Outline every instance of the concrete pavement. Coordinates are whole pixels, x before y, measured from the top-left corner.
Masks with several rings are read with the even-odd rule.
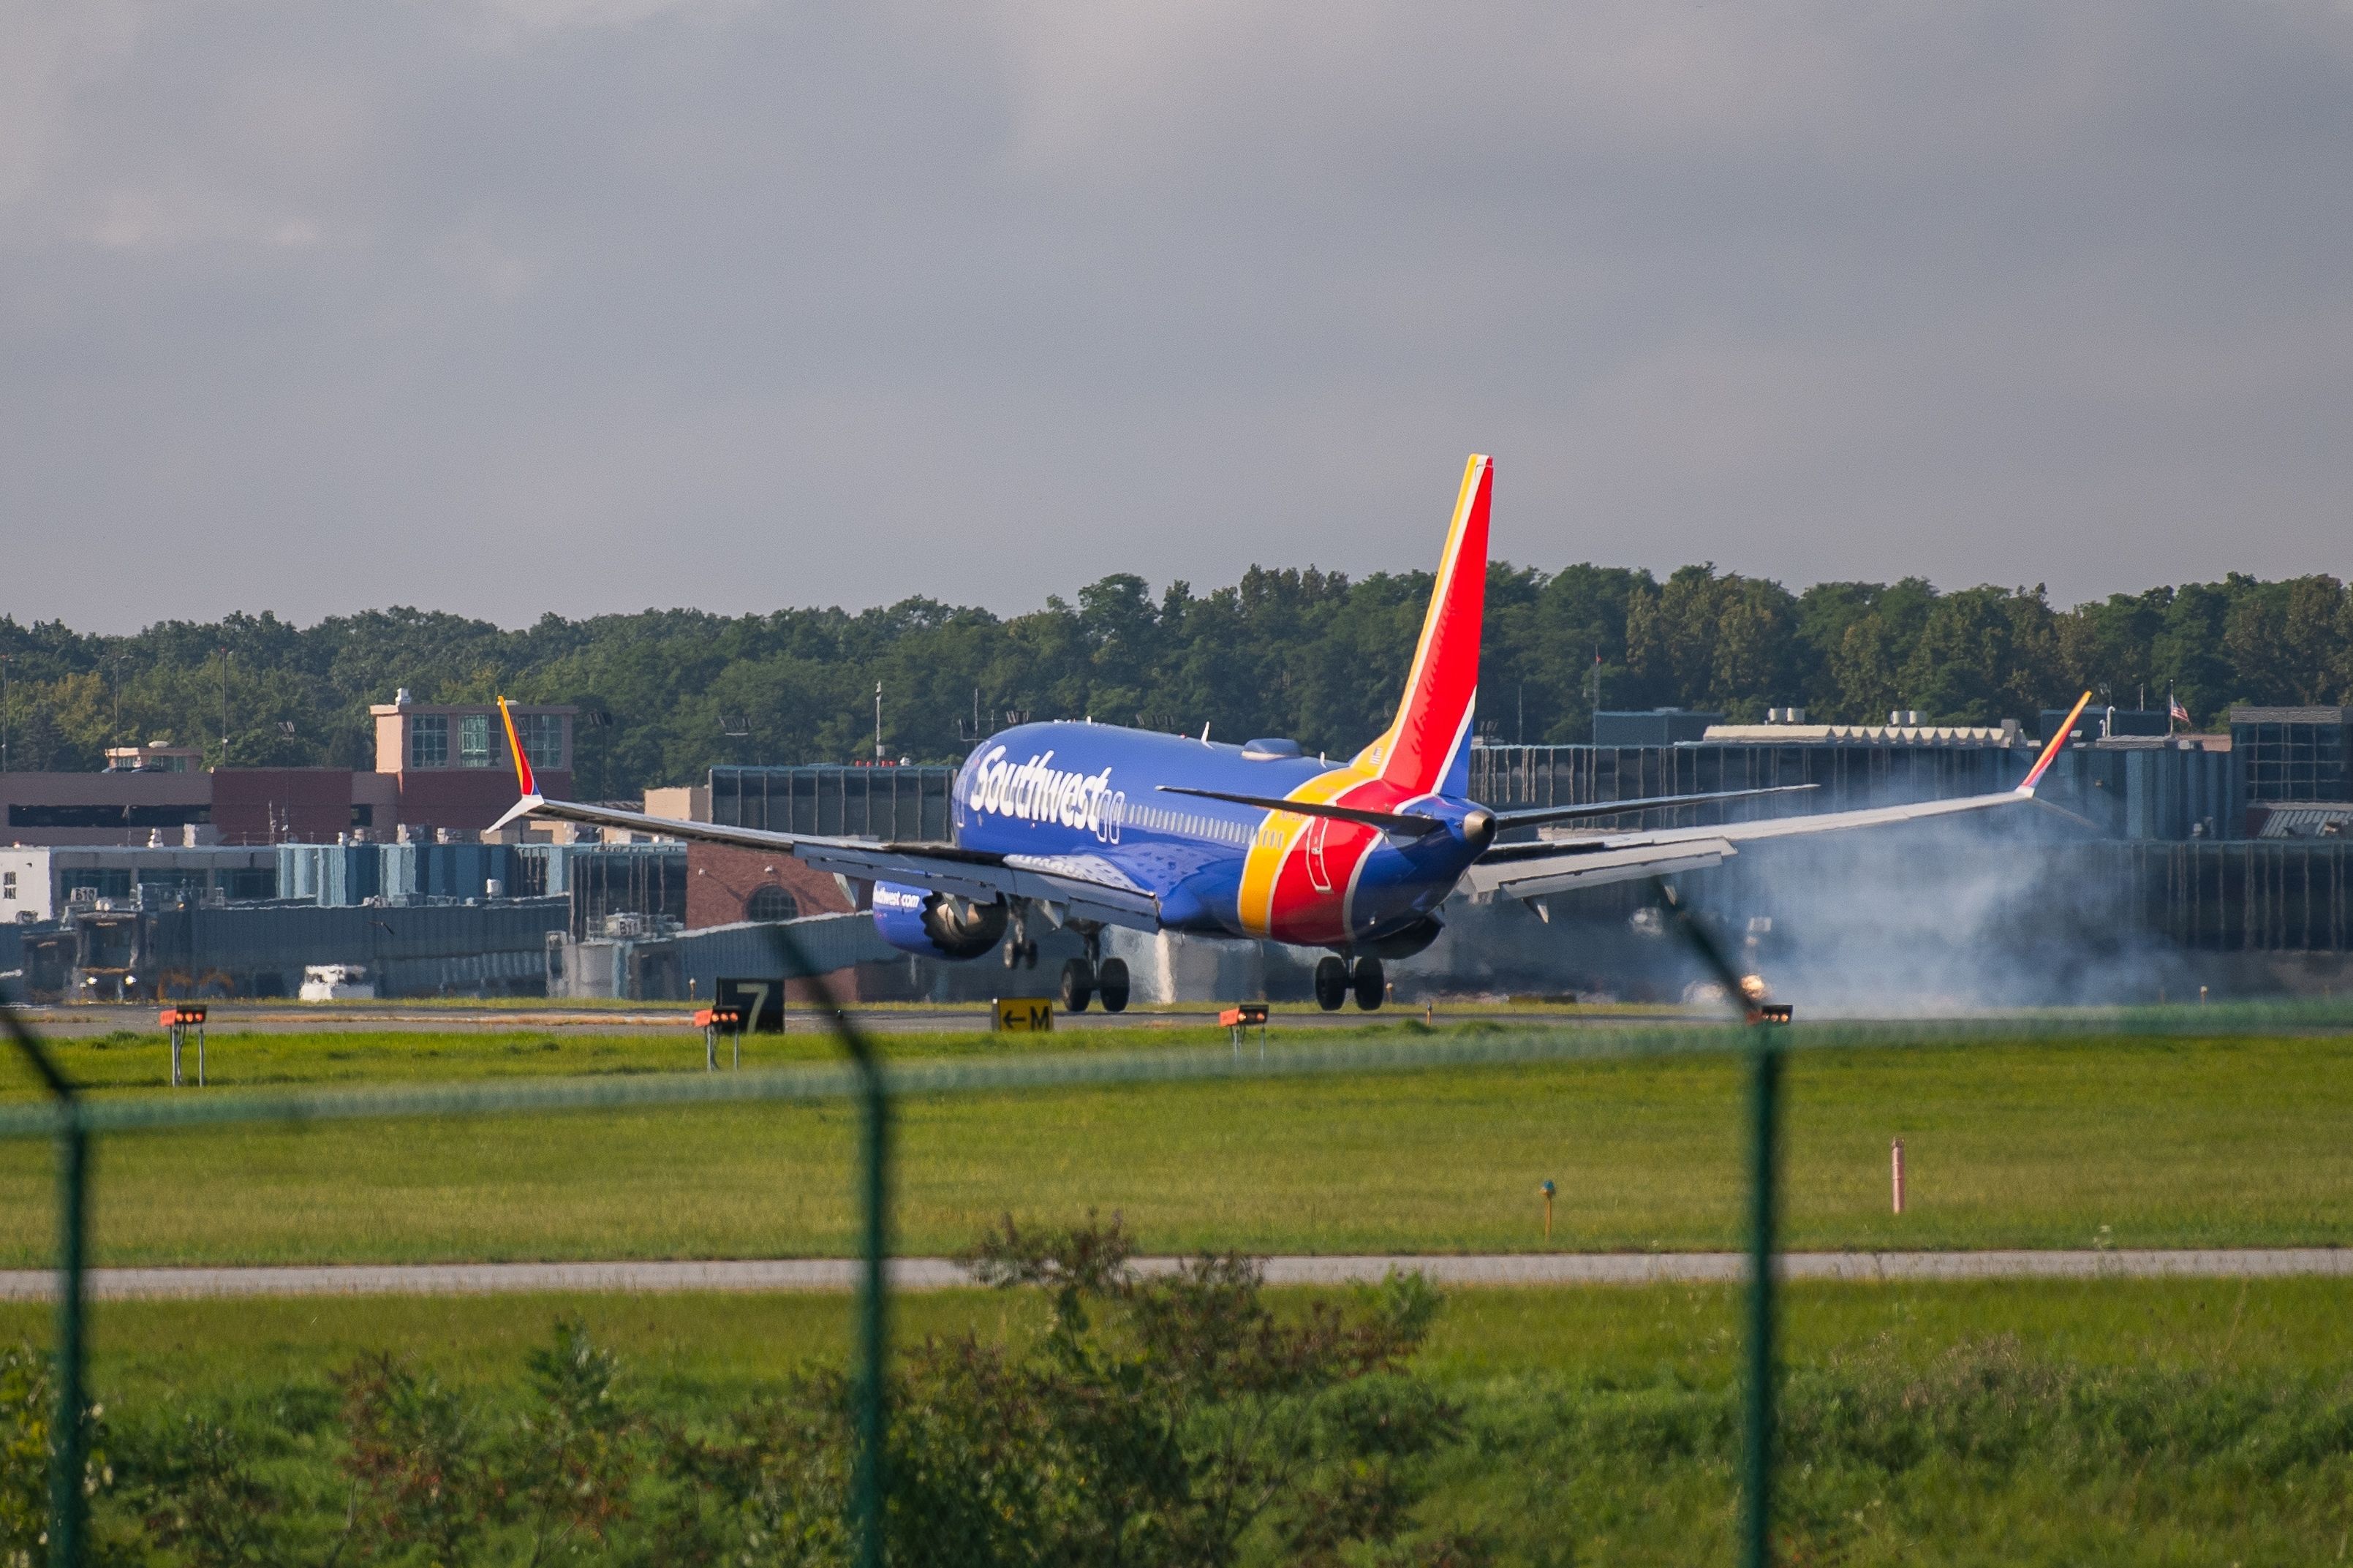
[[[377,1295],[467,1295],[535,1292],[844,1292],[855,1287],[860,1267],[848,1258],[787,1258],[743,1260],[99,1268],[90,1272],[90,1288],[96,1300],[132,1300]],[[1783,1255],[1784,1278],[1892,1282],[2044,1279],[2274,1278],[2293,1276],[2353,1278],[2353,1247],[2266,1249],[1993,1250],[1959,1252],[1811,1252]],[[1420,1273],[1436,1284],[1456,1286],[1577,1286],[1735,1282],[1747,1274],[1744,1255],[1725,1252],[1281,1257],[1264,1259],[1267,1280],[1274,1285],[1332,1285],[1377,1281],[1390,1271]],[[920,1292],[970,1285],[965,1271],[950,1258],[906,1258],[892,1262],[895,1288]],[[0,1301],[41,1301],[52,1298],[55,1274],[40,1270],[0,1270]],[[1157,1273],[1176,1268],[1176,1259],[1138,1259],[1138,1268]]]

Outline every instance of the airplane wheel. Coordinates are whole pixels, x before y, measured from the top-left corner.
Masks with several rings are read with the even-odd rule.
[[[1065,962],[1061,971],[1060,987],[1060,1003],[1065,1010],[1073,1013],[1083,1013],[1087,1008],[1096,985],[1096,976],[1092,966],[1082,958],[1072,958]]]
[[[1025,968],[1034,970],[1037,966],[1039,959],[1039,944],[1034,939],[1023,942],[1023,963]]]
[[[1018,968],[1021,957],[1022,944],[1018,942],[1008,940],[1002,947],[1002,961],[1005,968],[1009,971]]]
[[[1318,961],[1314,973],[1314,990],[1316,1002],[1321,1009],[1327,1012],[1339,1010],[1346,1001],[1350,986],[1349,970],[1345,961],[1336,955],[1327,955]]]
[[[1367,1012],[1379,1009],[1384,1000],[1386,984],[1383,967],[1377,959],[1366,957],[1358,959],[1354,965],[1352,982],[1355,997],[1358,1008]]]
[[[1099,993],[1105,1011],[1115,1014],[1124,1012],[1128,1003],[1130,994],[1130,980],[1127,967],[1123,960],[1112,958],[1103,962],[1098,972]]]

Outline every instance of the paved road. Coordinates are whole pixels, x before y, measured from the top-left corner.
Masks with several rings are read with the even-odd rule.
[[[847,1291],[857,1282],[860,1266],[844,1258],[387,1266],[121,1268],[93,1269],[90,1289],[103,1300],[380,1295],[455,1295],[528,1292]],[[2040,1279],[2250,1278],[2300,1276],[2353,1277],[2353,1248],[2292,1249],[1797,1253],[1783,1258],[1785,1277],[1795,1279],[1899,1281]],[[1284,1286],[1377,1281],[1390,1270],[1419,1272],[1436,1283],[1464,1286],[1624,1285],[1659,1282],[1731,1282],[1746,1278],[1746,1258],[1735,1252],[1367,1257],[1276,1257],[1265,1261],[1268,1281]],[[969,1284],[962,1268],[949,1258],[911,1258],[893,1261],[893,1281],[903,1290],[934,1290]],[[0,1269],[0,1301],[50,1300],[55,1276],[45,1271]],[[1174,1259],[1152,1258],[1138,1265],[1154,1272],[1174,1268]]]

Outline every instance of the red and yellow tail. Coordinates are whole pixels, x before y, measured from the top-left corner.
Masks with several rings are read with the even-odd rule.
[[[1356,764],[1409,794],[1441,793],[1458,797],[1468,794],[1469,739],[1476,695],[1493,469],[1490,458],[1475,454],[1469,459],[1403,698],[1391,727],[1356,758]]]

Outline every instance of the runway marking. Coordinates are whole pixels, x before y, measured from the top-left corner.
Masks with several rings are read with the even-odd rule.
[[[444,1296],[522,1293],[847,1292],[857,1285],[862,1267],[851,1258],[790,1258],[745,1260],[97,1268],[89,1275],[90,1294],[103,1300],[374,1295]],[[1891,1282],[2047,1279],[2075,1279],[2201,1278],[2353,1277],[2353,1248],[2306,1247],[2258,1249],[1992,1250],[1959,1252],[1811,1252],[1783,1255],[1780,1268],[1785,1279]],[[1746,1255],[1728,1252],[1279,1257],[1262,1260],[1271,1286],[1375,1283],[1389,1272],[1419,1273],[1435,1284],[1459,1286],[1575,1286],[1737,1282],[1747,1276]],[[914,1292],[970,1287],[973,1282],[959,1263],[943,1258],[904,1258],[891,1262],[893,1288]],[[0,1270],[0,1301],[37,1302],[54,1299],[53,1270]],[[1178,1258],[1136,1259],[1139,1270],[1163,1274],[1178,1267]]]

